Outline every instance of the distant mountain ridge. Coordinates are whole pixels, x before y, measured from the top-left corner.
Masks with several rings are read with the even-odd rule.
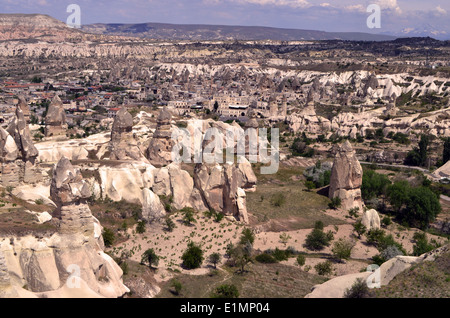
[[[364,33],[360,32],[329,32],[313,30],[288,29],[268,27],[252,26],[203,25],[199,24],[178,24],[156,23],[122,24],[98,24],[83,25],[82,31],[90,33],[108,35],[132,36],[162,40],[275,40],[284,41],[317,40],[337,40],[360,41],[388,41],[396,39],[396,37],[388,35]]]

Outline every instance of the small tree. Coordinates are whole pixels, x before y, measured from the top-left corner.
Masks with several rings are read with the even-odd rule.
[[[354,245],[351,241],[345,240],[341,238],[342,239],[340,239],[334,243],[332,250],[333,256],[337,259],[341,261],[343,259],[347,260],[350,258],[352,249],[353,249]]]
[[[229,243],[226,247],[226,250],[225,255],[229,258],[233,257],[232,256],[233,251],[235,247],[234,247],[233,243]]]
[[[138,234],[142,234],[145,233],[146,229],[146,225],[145,221],[142,221],[142,220],[137,223],[136,231]]]
[[[248,228],[245,228],[242,232],[241,234],[240,243],[244,245],[248,243],[253,244],[255,239],[255,236],[252,230]]]
[[[181,258],[182,258],[183,262],[183,266],[187,268],[188,269],[192,269],[199,268],[203,262],[204,259],[203,254],[201,247],[192,242],[190,242],[187,249],[183,254]]]
[[[183,222],[187,225],[192,225],[192,223],[196,223],[196,220],[194,216],[194,210],[191,208],[188,207],[184,208],[180,211],[184,213],[183,218]]]
[[[214,253],[209,256],[209,262],[214,265],[214,268],[216,268],[216,266],[220,261],[221,259],[221,255],[218,253]]]
[[[110,247],[114,244],[115,240],[115,235],[114,231],[108,228],[104,228],[103,232],[102,233],[103,238],[105,246],[106,247]]]
[[[240,270],[242,274],[245,270],[245,266],[249,263],[253,261],[251,257],[253,249],[252,248],[252,244],[248,243],[244,245],[242,244],[238,245],[232,252],[232,259],[236,265],[236,266],[240,267]]]
[[[358,220],[353,226],[354,231],[357,233],[359,239],[360,237],[361,239],[361,235],[363,235],[366,231],[367,229],[365,225],[363,225],[361,220]]]
[[[141,263],[144,264],[148,264],[150,268],[155,267],[157,267],[159,263],[159,256],[157,256],[153,248],[147,250],[142,254],[141,259]]]
[[[169,217],[166,217],[165,221],[166,227],[169,232],[172,232],[175,228],[176,226],[172,219],[168,216]]]

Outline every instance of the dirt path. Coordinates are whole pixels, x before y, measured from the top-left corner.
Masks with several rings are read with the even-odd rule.
[[[219,282],[218,283],[208,287],[208,288],[202,296],[203,297],[207,297],[211,291],[213,287],[214,287],[221,284],[231,278],[233,276],[230,273],[223,269],[219,267],[215,268],[225,273],[225,277]]]

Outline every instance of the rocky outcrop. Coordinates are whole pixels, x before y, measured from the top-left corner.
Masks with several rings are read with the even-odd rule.
[[[341,199],[342,208],[347,210],[353,208],[359,208],[360,211],[363,211],[363,206],[361,194],[361,190],[363,170],[350,143],[347,140],[343,145],[339,147],[338,151],[334,160],[330,181],[329,196],[332,199],[337,197]]]
[[[21,108],[23,114],[27,124],[30,124],[31,120],[31,112],[27,102],[26,101],[25,97],[23,95],[19,95],[18,97],[19,101],[18,103],[18,107]]]
[[[75,169],[67,158],[63,157],[55,167],[50,188],[50,199],[56,204],[57,208],[53,216],[58,218],[60,221],[59,227],[60,227],[59,233],[68,234],[82,233],[86,236],[93,235],[94,229],[94,219],[89,208],[86,201],[91,195],[89,185],[84,181],[80,171]]]
[[[45,136],[47,137],[66,136],[66,132],[68,127],[66,121],[66,117],[64,107],[62,101],[57,94],[53,99],[49,106],[45,120]]]
[[[102,228],[98,220],[94,218],[86,202],[90,194],[88,186],[83,179],[80,172],[72,166],[68,159],[62,158],[55,167],[50,188],[50,196],[57,207],[53,215],[58,227],[58,231],[50,236],[38,237],[33,236],[0,238],[0,292],[5,290],[5,276],[2,272],[5,263],[10,279],[10,283],[18,295],[12,295],[18,297],[74,297],[118,297],[129,291],[122,283],[122,270],[103,250]],[[27,286],[27,291],[21,287]]]
[[[173,145],[172,136],[171,120],[172,116],[169,111],[165,108],[163,108],[160,113],[157,120],[157,126],[152,139],[146,153],[146,156],[150,162],[155,165],[166,165],[172,161],[172,149]]]
[[[316,134],[326,134],[331,131],[331,122],[327,119],[316,114],[315,108],[313,103],[309,103],[300,113],[292,114],[287,117],[287,121],[291,130],[296,133],[299,132],[304,132]]]
[[[373,209],[364,212],[361,220],[362,224],[366,227],[367,231],[374,229],[379,229],[381,228],[381,224],[379,215],[377,211]]]
[[[0,131],[0,151],[2,155],[1,161],[2,165],[2,173],[1,178],[3,186],[17,186],[20,182],[29,183],[35,183],[41,180],[42,176],[36,164],[36,159],[38,155],[38,151],[32,141],[31,135],[23,113],[19,104],[16,108],[16,112],[15,116],[9,125],[6,131],[2,129]]]
[[[13,298],[18,297],[18,294],[11,284],[11,280],[10,275],[8,269],[6,265],[6,261],[2,251],[0,249],[0,298]]]
[[[199,190],[205,204],[208,209],[213,209],[226,215],[230,215],[235,217],[239,220],[248,223],[248,216],[246,208],[246,197],[245,190],[250,191],[254,190],[257,181],[249,162],[245,161],[244,163],[236,164],[227,163],[223,165],[217,164],[199,164],[195,167],[194,176],[195,187]]]
[[[121,108],[116,115],[112,128],[110,146],[110,160],[133,160],[146,161],[145,157],[141,151],[139,147],[138,143],[134,136],[132,129],[133,129],[133,117],[125,108]]]

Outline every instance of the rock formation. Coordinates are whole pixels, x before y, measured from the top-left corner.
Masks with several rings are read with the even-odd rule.
[[[250,163],[248,161],[236,165],[229,163],[223,165],[217,164],[199,164],[195,167],[194,176],[195,187],[199,190],[205,204],[208,209],[213,209],[226,215],[231,215],[235,217],[239,220],[248,223],[248,216],[246,208],[246,197],[245,190],[250,191],[254,190],[257,181],[251,167]]]
[[[23,95],[19,95],[18,98],[19,100],[18,105],[21,109],[27,124],[30,124],[31,120],[31,112],[29,107],[24,96]]]
[[[130,290],[122,283],[122,270],[103,250],[102,228],[98,220],[94,218],[86,202],[90,194],[89,188],[82,178],[80,171],[74,168],[68,159],[62,158],[54,168],[50,189],[50,197],[56,204],[57,208],[54,213],[54,222],[58,225],[56,233],[42,236],[10,237],[0,238],[0,294],[8,289],[8,278],[5,272],[9,275],[9,280],[13,293],[10,297],[38,297],[42,298],[81,297],[120,297]],[[28,290],[22,289],[26,285]]]
[[[368,231],[372,229],[379,229],[381,228],[381,224],[379,215],[377,211],[373,209],[364,212],[361,220],[362,224],[366,227]]]
[[[167,164],[172,161],[172,155],[171,153],[173,145],[173,141],[171,139],[172,135],[171,122],[172,115],[170,113],[167,109],[163,108],[158,117],[156,130],[151,141],[146,153],[146,156],[151,163],[157,165],[163,165]]]
[[[50,197],[57,206],[54,216],[60,220],[60,233],[67,234],[72,234],[80,232],[87,236],[93,235],[94,229],[94,220],[86,201],[91,195],[89,185],[83,179],[80,171],[75,169],[67,158],[63,157],[55,167],[50,188]]]
[[[3,185],[17,186],[20,182],[31,183],[35,183],[41,180],[41,175],[36,165],[36,159],[39,153],[32,141],[30,132],[21,108],[20,109],[19,104],[16,108],[16,115],[10,123],[6,131],[2,129],[0,131],[0,151],[2,155],[1,161],[2,165],[2,172],[1,177]]]
[[[123,107],[116,115],[112,128],[110,146],[110,160],[146,160],[143,154],[140,149],[137,141],[134,136],[132,131],[133,125],[133,119],[130,113]]]
[[[353,208],[359,208],[360,211],[363,211],[363,206],[361,194],[361,190],[363,170],[349,141],[346,141],[338,150],[333,165],[330,181],[329,195],[330,199],[338,197],[341,198],[342,208],[347,210]]]
[[[61,100],[58,95],[56,95],[49,106],[45,120],[45,137],[61,136],[65,136],[67,128],[65,111]]]

